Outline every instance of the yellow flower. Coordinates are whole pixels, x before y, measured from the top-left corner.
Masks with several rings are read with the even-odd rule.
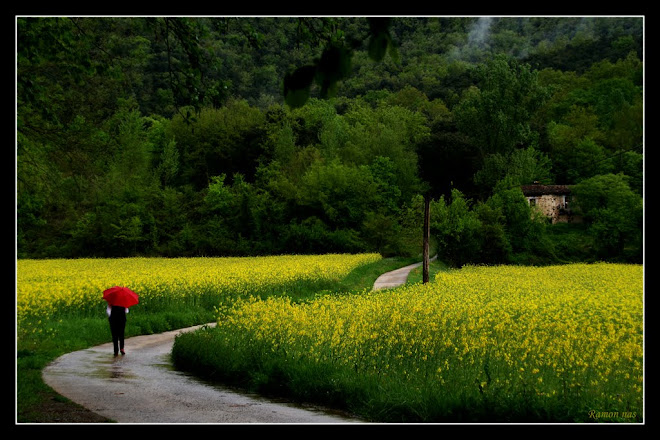
[[[388,375],[423,382],[427,376],[442,386],[458,386],[464,378],[483,377],[484,373],[502,387],[514,387],[523,382],[536,387],[539,395],[554,395],[559,388],[567,397],[580,384],[580,394],[599,396],[605,389],[627,395],[630,402],[641,404],[641,395],[635,387],[635,380],[642,377],[643,295],[643,267],[636,265],[601,264],[573,264],[540,268],[507,266],[493,267],[469,267],[439,273],[433,283],[409,285],[393,290],[369,292],[348,296],[324,295],[308,303],[296,304],[281,298],[237,304],[232,319],[221,323],[225,330],[251,338],[258,337],[268,341],[274,340],[289,353],[304,354],[311,345],[336,365],[360,372],[388,370]]]

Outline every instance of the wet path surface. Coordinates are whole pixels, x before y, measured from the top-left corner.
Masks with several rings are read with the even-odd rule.
[[[126,356],[113,357],[111,343],[63,355],[43,370],[44,381],[58,393],[94,412],[120,423],[260,423],[319,424],[354,423],[358,420],[315,409],[271,401],[257,396],[246,395],[205,383],[195,378],[173,369],[169,358],[176,333],[197,328],[198,327],[159,334],[133,337],[126,340]]]

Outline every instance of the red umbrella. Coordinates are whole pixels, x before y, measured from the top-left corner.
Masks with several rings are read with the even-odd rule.
[[[132,306],[138,304],[139,300],[138,296],[135,292],[125,287],[115,286],[108,289],[103,292],[103,299],[107,301],[110,306],[119,306],[127,308]]]

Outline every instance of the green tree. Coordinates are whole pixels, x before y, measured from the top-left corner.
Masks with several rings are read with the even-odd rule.
[[[361,225],[366,212],[374,210],[374,201],[376,200],[378,187],[367,167],[358,167],[342,164],[338,161],[333,161],[327,164],[317,163],[312,166],[303,177],[300,195],[300,204],[312,208],[315,215],[334,227],[345,229],[357,228]]]
[[[474,211],[481,226],[478,232],[480,239],[480,253],[475,262],[489,264],[506,264],[510,262],[512,258],[512,249],[507,232],[506,220],[502,209],[490,203],[486,203],[480,202],[474,207]]]
[[[187,119],[180,115],[175,115],[168,128],[168,137],[176,140],[182,165],[180,172],[181,178],[191,183],[199,190],[207,186],[212,176],[224,173],[228,176],[242,173],[248,180],[253,180],[262,150],[261,142],[264,125],[264,115],[259,109],[252,107],[244,100],[232,100],[220,108],[204,108],[195,115],[191,108],[191,119]]]
[[[71,229],[60,232],[72,235],[71,246],[76,254],[94,256],[128,256],[134,253],[148,253],[157,241],[154,216],[148,209],[153,189],[159,186],[151,169],[152,159],[151,153],[152,147],[145,124],[145,120],[129,101],[107,123],[107,132],[109,136],[106,154],[97,159],[102,166],[102,172],[90,182],[86,195],[88,201],[80,206]]]
[[[319,95],[322,99],[335,96],[339,82],[347,78],[351,72],[351,64],[354,51],[366,41],[368,57],[377,62],[381,62],[388,52],[395,59],[399,57],[389,29],[390,25],[390,18],[373,17],[367,18],[368,30],[367,34],[349,35],[337,26],[341,23],[331,18],[322,20],[319,27],[315,27],[310,20],[302,19],[301,24],[305,26],[311,41],[315,44],[321,44],[323,48],[321,55],[310,62],[286,74],[283,81],[283,92],[286,103],[293,108],[299,107],[305,104],[310,97],[312,86],[316,85],[319,89]]]
[[[471,90],[454,110],[458,128],[472,138],[482,157],[495,153],[506,154],[516,147],[532,145],[538,140],[538,134],[532,131],[530,123],[534,114],[541,106],[546,98],[547,93],[539,84],[537,74],[527,65],[505,56],[496,56],[484,64],[477,66],[478,87]]]
[[[631,190],[626,176],[619,174],[604,174],[587,179],[574,186],[573,192],[579,211],[584,217],[589,226],[589,232],[593,235],[600,258],[625,259],[636,261],[641,261],[642,241],[643,204],[642,197]]]
[[[348,138],[339,155],[343,162],[359,165],[370,165],[377,157],[385,157],[389,159],[393,166],[392,170],[396,184],[401,192],[402,201],[408,201],[420,188],[420,183],[418,172],[418,158],[416,153],[418,146],[426,141],[430,133],[424,117],[419,113],[400,107],[379,107],[374,109],[359,102],[343,116],[348,126],[347,132]]]
[[[551,172],[552,164],[548,156],[532,147],[524,149],[516,149],[505,155],[498,153],[486,157],[483,167],[475,174],[474,179],[476,184],[481,186],[485,192],[490,192],[496,185],[501,180],[508,177],[513,185],[526,185],[537,181],[549,183],[553,180]]]
[[[545,234],[546,220],[541,214],[531,209],[518,184],[512,178],[505,178],[496,185],[493,195],[485,202],[493,208],[501,212],[504,220],[504,228],[513,253],[522,254],[536,254],[540,257],[545,257],[551,251]]]
[[[471,203],[459,190],[453,189],[451,200],[447,203],[443,196],[431,206],[431,233],[437,238],[439,259],[455,267],[460,267],[469,263],[477,262],[481,251],[481,245],[480,236],[481,224],[475,213],[471,208]]]
[[[568,140],[564,136],[571,130],[564,126],[552,124],[549,128],[550,132],[550,141],[554,148],[553,155],[554,161],[553,166],[553,170],[557,176],[557,179],[563,183],[570,184],[578,182],[583,179],[591,177],[599,174],[607,173],[613,170],[613,162],[608,160],[609,157],[604,147],[600,145],[592,138],[587,136],[579,139]]]
[[[154,218],[154,227],[157,232],[157,239],[153,249],[157,255],[172,257],[197,255],[192,226],[195,217],[199,216],[199,194],[191,192],[185,189],[179,189],[166,185],[162,190],[154,191],[149,200],[148,208]]]

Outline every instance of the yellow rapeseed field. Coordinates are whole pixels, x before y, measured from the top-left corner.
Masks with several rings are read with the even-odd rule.
[[[618,414],[622,419],[640,420],[642,414],[643,384],[643,265],[599,264],[576,264],[547,267],[471,267],[439,273],[433,283],[411,285],[401,288],[340,297],[328,295],[303,304],[296,304],[285,298],[243,300],[219,316],[218,327],[225,330],[235,345],[240,337],[247,344],[264,346],[291,359],[330,364],[372,377],[400,381],[428,392],[435,390],[443,396],[516,399],[526,402],[586,402],[581,414]]]
[[[246,295],[304,280],[338,279],[359,265],[375,261],[381,258],[378,254],[330,254],[313,256],[278,256],[243,258],[179,258],[173,259],[157,258],[28,260],[17,260],[17,322],[19,326],[27,317],[33,320],[46,319],[54,314],[70,312],[75,315],[104,307],[102,291],[115,285],[126,286],[138,293],[142,305],[160,301],[177,301],[193,298],[202,293]]]

